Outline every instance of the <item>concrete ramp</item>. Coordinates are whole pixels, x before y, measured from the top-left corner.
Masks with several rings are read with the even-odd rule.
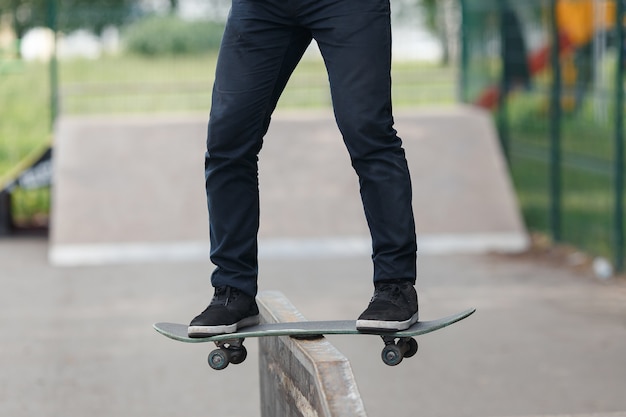
[[[56,127],[55,137],[54,184],[51,219],[51,262],[62,265],[107,263],[123,261],[158,259],[184,259],[196,256],[207,256],[203,249],[197,250],[198,242],[206,241],[207,233],[203,170],[203,139],[205,128],[200,118],[146,117],[132,118],[92,117],[85,118],[61,117]]]
[[[50,260],[57,265],[98,264],[169,259],[176,260],[208,259],[208,234],[203,171],[206,116],[76,117],[62,116],[58,123],[55,136],[55,184],[52,214]],[[396,127],[404,141],[412,174],[420,251],[427,253],[518,251],[525,249],[528,241],[508,174],[489,113],[468,107],[457,107],[438,110],[421,110],[396,114]],[[359,196],[358,182],[330,111],[316,112],[280,113],[275,116],[260,157],[261,218],[260,257],[369,256],[371,246]]]
[[[423,111],[398,117],[396,126],[405,144],[413,180],[414,204],[418,233],[419,247],[428,253],[507,252],[518,252],[527,249],[529,242],[507,166],[490,113],[471,107],[459,107],[450,109]]]

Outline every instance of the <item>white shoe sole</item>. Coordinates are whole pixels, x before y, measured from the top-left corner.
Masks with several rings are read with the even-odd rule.
[[[244,318],[236,323],[229,325],[205,326],[188,326],[188,337],[209,337],[215,335],[222,334],[235,333],[239,329],[259,324],[259,315]]]
[[[415,313],[409,320],[403,321],[388,321],[366,320],[356,320],[356,326],[357,330],[364,330],[397,331],[406,330],[419,320],[419,313]]]

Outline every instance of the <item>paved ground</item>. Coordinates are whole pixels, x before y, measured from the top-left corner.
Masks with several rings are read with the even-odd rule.
[[[420,338],[420,354],[392,369],[379,361],[380,343],[377,338],[336,336],[330,339],[351,361],[369,416],[490,417],[603,414],[626,417],[626,282],[602,283],[567,270],[514,257],[458,256],[421,256],[419,264],[422,316],[425,320],[473,306],[479,311],[461,324]],[[245,364],[217,373],[204,364],[208,345],[184,345],[165,339],[151,329],[151,323],[162,320],[187,321],[204,306],[210,293],[206,277],[210,271],[208,263],[169,263],[100,267],[54,268],[47,265],[47,240],[24,238],[0,241],[0,415],[13,417],[188,416],[253,417],[258,415],[257,341],[249,340],[250,357]],[[262,289],[280,289],[310,319],[355,318],[371,296],[369,284],[370,266],[366,256],[330,260],[266,259],[261,262]]]

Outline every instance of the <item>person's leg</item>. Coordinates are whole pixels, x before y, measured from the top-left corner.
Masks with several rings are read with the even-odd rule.
[[[235,0],[229,16],[218,59],[208,131],[205,164],[206,189],[209,218],[211,249],[211,260],[216,266],[211,278],[212,285],[217,288],[230,287],[228,291],[217,292],[212,305],[222,306],[228,300],[242,300],[241,316],[247,314],[245,305],[252,304],[257,291],[257,237],[259,221],[258,156],[273,111],[289,77],[311,40],[310,32],[293,26],[281,9],[283,2],[273,1]],[[237,327],[211,326],[207,322],[216,319],[205,312],[192,321],[189,332],[198,335],[234,331]],[[226,315],[220,306],[219,317]],[[230,316],[220,321],[233,321]],[[206,310],[217,311],[216,307],[210,307]]]
[[[335,115],[360,183],[362,200],[373,243],[374,281],[377,287],[383,289],[393,284],[392,292],[405,298],[409,308],[400,315],[405,318],[389,317],[393,323],[367,322],[360,320],[364,327],[407,326],[417,319],[417,298],[413,286],[416,280],[416,240],[414,218],[412,208],[412,190],[409,172],[402,143],[393,127],[391,99],[391,38],[389,0],[348,0],[341,2],[319,0],[317,7],[327,16],[311,26],[314,37],[320,46],[328,70]],[[381,309],[389,309],[388,305],[384,304]],[[325,3],[329,4],[325,9],[321,6]]]

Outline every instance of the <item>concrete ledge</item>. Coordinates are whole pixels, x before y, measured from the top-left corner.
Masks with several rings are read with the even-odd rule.
[[[311,417],[315,416],[338,417],[365,417],[366,413],[348,360],[323,337],[311,340],[299,340],[284,336],[259,338],[259,373],[260,377],[261,417]],[[262,320],[267,323],[301,321],[306,320],[280,292],[261,292],[258,299]]]

